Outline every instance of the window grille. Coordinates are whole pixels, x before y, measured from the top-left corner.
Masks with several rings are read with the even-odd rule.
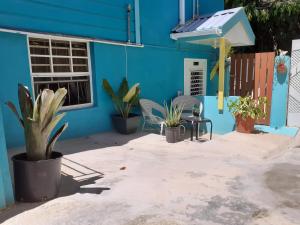
[[[47,88],[55,91],[59,88],[65,87],[68,92],[64,105],[65,108],[70,107],[79,107],[92,104],[91,73],[90,68],[89,43],[70,40],[58,40],[50,38],[49,39],[43,38],[29,37],[29,49],[31,69],[31,73],[33,82],[34,93],[36,97],[43,89]]]

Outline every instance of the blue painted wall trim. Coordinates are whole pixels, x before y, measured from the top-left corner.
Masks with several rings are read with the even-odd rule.
[[[286,126],[287,110],[288,93],[289,73],[290,75],[291,60],[289,56],[286,56],[282,57],[278,56],[275,58],[274,75],[273,79],[272,100],[271,111],[270,126],[273,128],[280,128]],[[277,64],[280,59],[283,59],[287,68],[287,72],[284,74],[278,74],[276,67],[277,67]]]
[[[204,99],[204,117],[207,118],[211,119],[213,123],[213,133],[220,134],[225,134],[230,132],[234,130],[235,128],[235,119],[229,111],[228,107],[227,105],[229,100],[236,100],[234,99],[238,98],[233,96],[224,98],[224,109],[220,115],[220,113],[217,107],[218,103],[218,97],[216,96],[205,96]]]
[[[235,25],[239,22],[241,22],[246,30],[246,34],[247,33],[250,40],[254,45],[255,43],[255,35],[253,31],[247,16],[243,8],[242,10],[233,17],[229,22],[224,25],[222,29],[223,29],[223,33],[225,34]]]
[[[279,135],[283,135],[291,137],[295,137],[297,134],[299,130],[299,128],[295,127],[286,127],[284,126],[279,128],[275,128],[270,126],[259,125],[255,125],[255,129],[262,132],[275,134]]]
[[[216,96],[200,96],[202,97],[197,97],[203,104],[204,108],[203,109],[203,117],[212,120],[213,126],[213,133],[218,134],[225,134],[235,130],[235,119],[229,111],[228,106],[227,106],[229,101],[233,101],[237,99],[237,97],[235,96],[225,97],[224,100],[224,110],[220,113],[217,106],[218,102],[218,97]],[[204,131],[208,132],[210,128],[208,124],[204,126]]]

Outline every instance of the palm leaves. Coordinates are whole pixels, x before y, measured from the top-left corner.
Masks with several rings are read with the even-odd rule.
[[[54,129],[61,120],[64,117],[65,113],[57,114],[64,102],[67,91],[64,87],[59,89],[54,93],[52,90],[47,89],[43,90],[34,103],[31,97],[29,90],[23,85],[19,84],[18,89],[19,104],[21,113],[21,116],[18,112],[15,106],[12,102],[7,102],[7,105],[16,116],[24,129],[26,143],[26,147],[27,155],[28,160],[37,160],[50,159],[53,148],[57,140],[64,130],[67,128],[68,124],[64,124],[55,132],[51,138],[50,137]]]
[[[121,83],[117,93],[114,92],[111,86],[108,81],[105,78],[102,83],[103,88],[106,92],[111,98],[114,104],[116,109],[120,115],[124,118],[128,118],[134,106],[138,104],[139,96],[140,92],[139,83],[137,83],[134,85],[129,89],[128,83],[126,79],[127,78],[124,78]]]

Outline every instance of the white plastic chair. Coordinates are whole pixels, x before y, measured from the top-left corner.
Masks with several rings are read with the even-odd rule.
[[[190,113],[188,114],[192,115],[193,108],[195,105],[199,106],[199,114],[200,116],[203,110],[203,103],[201,101],[194,97],[186,95],[182,95],[184,96],[180,96],[176,97],[173,101],[173,104],[174,106],[183,107],[183,113]]]
[[[165,116],[165,112],[164,107],[153,101],[146,99],[142,99],[138,102],[140,102],[140,104],[144,121],[143,125],[142,130],[145,130],[146,126],[146,125],[150,125],[151,127],[155,126],[159,126],[160,128],[160,134],[162,135],[165,124],[164,119],[166,115]],[[154,114],[154,111],[156,111],[164,117],[161,117],[157,115]]]

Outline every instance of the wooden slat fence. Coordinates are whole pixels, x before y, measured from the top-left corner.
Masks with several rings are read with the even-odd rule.
[[[263,53],[237,54],[233,55],[231,58],[230,85],[230,96],[241,96],[252,95],[256,99],[261,96],[262,97],[266,96],[268,100],[268,104],[267,109],[268,115],[267,119],[256,121],[259,125],[260,124],[270,125],[270,114],[272,94],[272,89],[274,70],[274,66],[275,52],[265,52]]]

